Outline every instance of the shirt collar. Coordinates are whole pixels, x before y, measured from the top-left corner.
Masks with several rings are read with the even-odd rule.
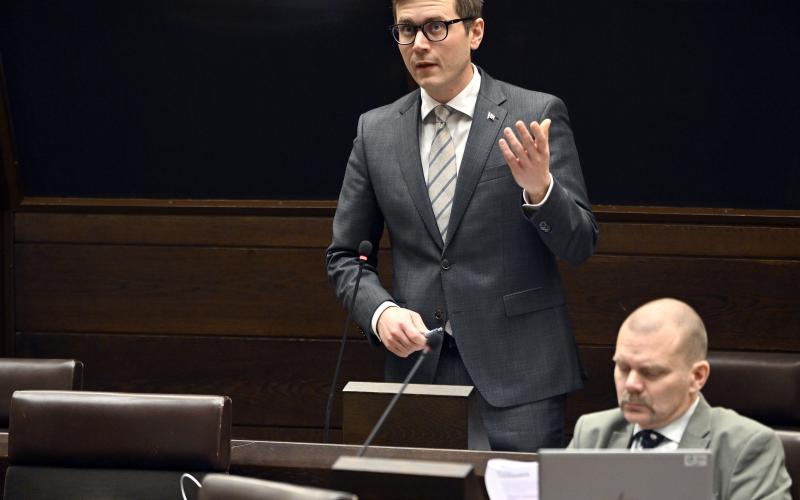
[[[665,426],[654,430],[673,442],[680,443],[680,442],[689,422],[699,403],[700,397],[698,396],[694,402],[683,415]],[[635,423],[633,433],[635,435],[643,428],[638,424]]]
[[[466,87],[457,95],[453,99],[446,103],[440,103],[431,97],[425,90],[421,88],[421,117],[423,121],[435,107],[441,104],[445,104],[463,114],[472,118],[480,89],[481,81],[480,72],[476,66],[472,63],[473,73],[472,78]]]

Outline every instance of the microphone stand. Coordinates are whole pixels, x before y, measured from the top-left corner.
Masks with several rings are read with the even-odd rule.
[[[394,396],[373,428],[371,432],[356,455],[358,457],[362,457],[366,451],[368,447],[379,431],[401,395],[402,395],[410,381],[429,353],[439,345],[442,341],[442,334],[436,334],[428,337],[427,344],[406,377],[400,389]]]
[[[364,265],[367,260],[367,255],[371,254],[372,250],[372,244],[365,240],[359,245],[358,268],[355,285],[343,331],[341,342],[333,379],[331,385],[326,408],[324,427],[324,437],[323,442],[328,444],[329,440],[330,422],[333,400],[335,396],[335,390],[339,375],[349,327],[351,320],[357,294],[359,290],[360,281]]]

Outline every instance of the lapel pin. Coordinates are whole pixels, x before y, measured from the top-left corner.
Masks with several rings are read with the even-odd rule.
[[[488,112],[487,116],[487,120],[494,121],[497,119],[495,115],[491,112]]]

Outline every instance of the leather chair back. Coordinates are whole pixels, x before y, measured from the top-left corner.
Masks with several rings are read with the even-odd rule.
[[[14,358],[0,358],[0,429],[8,429],[9,412],[11,397],[14,391],[19,390],[81,390],[83,383],[83,365],[80,361],[64,359],[36,359]]]
[[[786,457],[786,466],[793,483],[791,489],[793,498],[800,498],[800,354],[791,353],[736,352],[728,351],[711,351],[708,356],[711,367],[710,377],[702,392],[711,405],[727,407],[771,427],[775,428],[783,444]]]
[[[231,401],[227,397],[209,396],[107,393],[71,391],[16,391],[11,399],[7,469],[4,500],[57,498],[66,499],[180,499],[180,476],[186,471],[201,479],[206,473],[227,471],[230,465]]]
[[[198,500],[357,500],[357,496],[347,493],[324,489],[294,485],[271,481],[219,474],[210,474],[204,478]]]
[[[711,368],[709,380],[703,390],[703,394],[711,405],[727,407],[771,427],[800,431],[800,354],[788,353],[710,351],[708,357]]]

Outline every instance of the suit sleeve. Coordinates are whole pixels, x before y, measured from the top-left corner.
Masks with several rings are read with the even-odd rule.
[[[583,421],[583,415],[577,421],[574,428],[573,436],[567,447],[569,449],[581,448],[580,441],[581,429]]]
[[[550,169],[554,183],[547,201],[530,215],[529,219],[539,233],[541,239],[554,255],[561,259],[574,264],[580,263],[593,254],[597,242],[598,230],[586,190],[579,159],[565,104],[558,98],[552,97],[547,104],[538,121],[550,118],[552,122],[549,134],[550,160]]]
[[[369,332],[372,314],[381,303],[393,300],[390,294],[380,283],[377,271],[377,260],[379,244],[383,232],[384,220],[373,189],[365,156],[364,143],[365,115],[359,118],[358,131],[348,162],[333,222],[332,233],[332,241],[326,252],[327,276],[337,296],[345,307],[349,307],[354,290],[358,268],[357,250],[361,241],[368,240],[373,244],[373,251],[364,267],[356,302],[352,315],[354,319],[364,332]],[[372,341],[374,335],[367,335]]]
[[[774,432],[768,431],[763,431],[754,434],[743,446],[734,464],[726,497],[732,500],[791,500],[790,490],[791,482],[784,464],[784,452],[780,440]]]

